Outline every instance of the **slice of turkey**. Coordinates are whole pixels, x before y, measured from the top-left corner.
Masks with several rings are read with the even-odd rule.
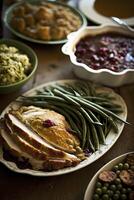
[[[12,131],[13,134],[17,133],[17,136],[22,139],[21,142],[22,144],[22,140],[29,144],[40,151],[41,152],[45,153],[45,156],[46,154],[48,158],[65,159],[65,160],[73,162],[73,164],[77,164],[81,161],[76,156],[65,152],[57,149],[49,144],[33,131],[31,130],[24,124],[13,115],[11,114],[6,114],[6,122],[8,126]]]
[[[5,130],[16,144],[18,144],[20,148],[22,151],[26,151],[29,155],[37,159],[38,160],[44,160],[48,159],[48,157],[46,153],[41,151],[37,149],[33,146],[31,145],[23,139],[16,134],[12,129],[12,128],[8,123],[6,120],[5,125]]]
[[[53,110],[47,109],[45,107],[45,109],[33,106],[29,106],[27,107],[23,106],[15,110],[10,110],[9,112],[15,116],[21,121],[34,131],[48,143],[55,147],[56,148],[64,151],[70,153],[77,154],[77,150],[80,149],[80,142],[78,138],[78,137],[70,132],[70,127],[64,116],[58,113]],[[48,128],[45,124],[45,121],[49,121],[53,123],[53,125],[49,127]],[[81,151],[82,153],[82,148]]]
[[[32,157],[27,153],[22,151],[17,143],[11,138],[10,134],[9,134],[3,129],[1,129],[0,132],[1,132],[1,136],[3,140],[4,144],[3,142],[5,148],[10,151],[11,154],[18,158],[19,161],[23,161],[23,158],[28,159],[30,164],[32,165],[32,168],[36,170],[43,169],[43,163],[44,161],[37,160]]]
[[[37,170],[45,170],[49,171],[64,168],[64,167],[75,166],[78,162],[77,160],[77,162],[72,159],[73,160],[67,160],[60,158],[61,159],[56,158],[52,158],[39,160],[35,157],[31,156],[27,150],[27,148],[24,149],[26,150],[22,150],[22,144],[20,147],[20,144],[16,142],[10,133],[6,130],[2,128],[0,131],[2,139],[3,139],[4,143],[3,143],[5,148],[13,155],[19,159],[17,160],[23,161],[28,160],[32,167],[32,169]]]

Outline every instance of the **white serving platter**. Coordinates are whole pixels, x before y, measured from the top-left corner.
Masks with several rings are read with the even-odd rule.
[[[22,169],[18,168],[16,164],[13,162],[8,161],[3,158],[3,154],[2,145],[0,145],[0,162],[2,163],[10,169],[15,172],[23,174],[27,174],[35,176],[55,176],[65,174],[76,171],[89,165],[104,155],[114,144],[117,140],[121,134],[124,127],[124,124],[122,123],[120,124],[119,122],[118,127],[119,130],[118,134],[117,134],[112,131],[108,134],[105,145],[100,145],[100,149],[94,153],[89,157],[85,160],[81,162],[81,163],[74,167],[70,167],[62,169],[55,171],[49,172],[41,171],[37,171],[30,169]],[[98,86],[97,91],[100,92],[110,93],[111,95],[115,97],[116,100],[114,101],[118,102],[119,105],[121,105],[123,111],[124,112],[119,115],[123,120],[125,120],[127,119],[127,107],[124,101],[120,95],[116,94],[113,90],[109,88],[103,87]],[[40,90],[44,87],[55,84],[69,84],[79,80],[59,80],[61,81],[57,81],[43,84],[37,87],[30,90],[24,94],[29,96],[35,94],[35,92],[37,89],[41,89]],[[0,117],[1,119],[7,111],[12,107],[16,107],[17,105],[16,101],[12,102],[5,108]]]

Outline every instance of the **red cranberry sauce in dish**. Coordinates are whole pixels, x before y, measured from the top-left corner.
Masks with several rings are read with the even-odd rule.
[[[75,53],[77,61],[77,62],[86,64],[86,65],[95,70],[102,69],[107,69],[111,70],[115,72],[120,72],[126,69],[134,69],[134,38],[116,33],[104,33],[106,34],[101,34],[94,36],[86,36],[79,41],[76,46],[76,50]]]

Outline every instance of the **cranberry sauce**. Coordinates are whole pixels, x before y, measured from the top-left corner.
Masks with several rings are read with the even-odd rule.
[[[102,34],[94,36],[87,36],[81,39],[76,46],[76,49],[75,53],[77,60],[77,62],[83,63],[95,70],[101,69],[103,68],[111,70],[115,72],[120,72],[124,70],[125,69],[134,69],[134,38],[129,37],[124,35],[120,35],[116,33],[106,33],[102,35]]]

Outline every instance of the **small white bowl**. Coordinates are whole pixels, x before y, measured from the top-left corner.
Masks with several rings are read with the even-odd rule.
[[[105,33],[113,33],[113,32],[118,34],[125,35],[129,36],[134,37],[134,32],[131,32],[121,27],[114,25],[110,25],[104,24],[106,25],[96,26],[86,27],[70,34],[68,35],[68,39],[67,43],[63,45],[62,50],[63,53],[70,56],[70,59],[73,64],[74,64],[73,67],[74,72],[79,78],[84,79],[90,80],[107,86],[113,87],[117,87],[125,84],[129,84],[134,82],[134,69],[126,69],[120,72],[115,72],[108,69],[103,69],[95,70],[91,68],[85,64],[77,62],[75,54],[76,46],[76,45],[80,40],[82,38],[88,35],[94,36],[95,35]]]

